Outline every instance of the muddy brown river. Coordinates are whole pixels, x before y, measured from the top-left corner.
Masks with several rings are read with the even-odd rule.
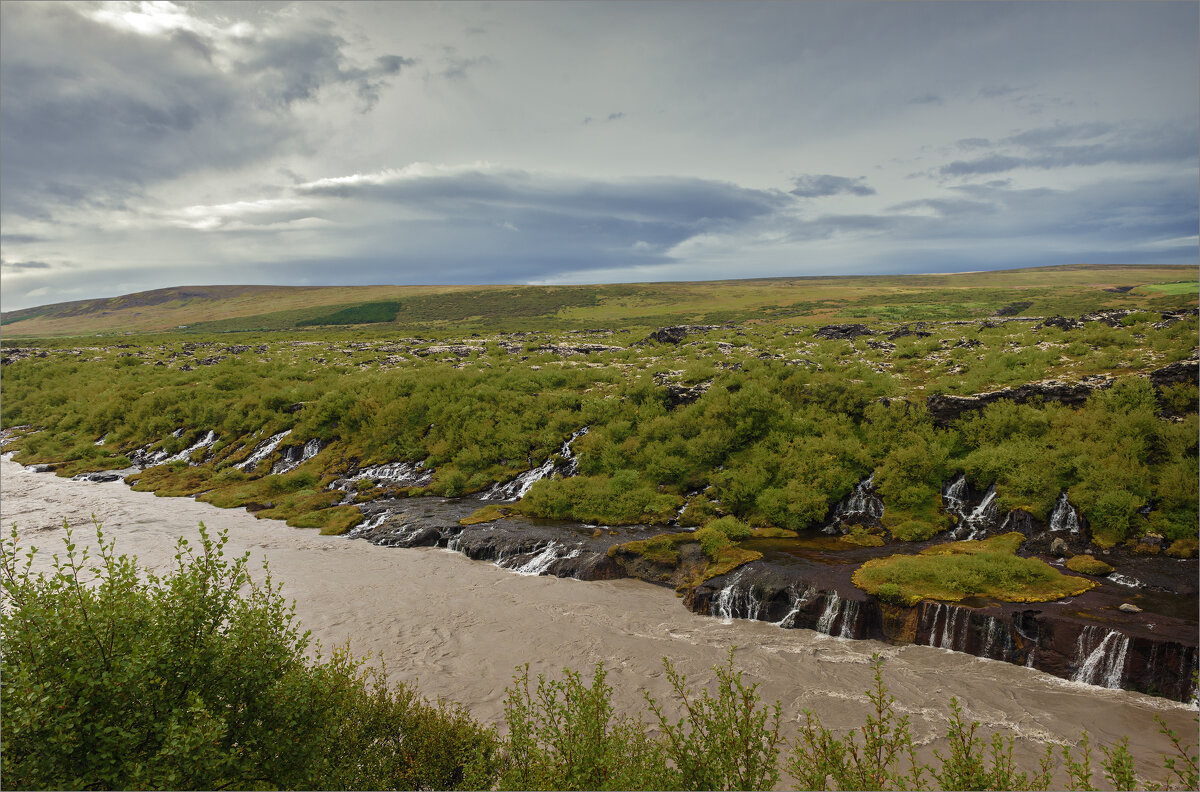
[[[0,517],[6,530],[15,523],[24,543],[38,546],[41,566],[48,567],[51,552],[62,551],[63,519],[76,528],[76,543],[94,542],[93,514],[121,552],[136,555],[143,565],[159,570],[169,567],[177,537],[195,538],[198,523],[229,533],[229,551],[250,553],[256,569],[265,557],[288,598],[294,598],[299,621],[327,648],[349,641],[352,651],[384,658],[391,678],[415,683],[424,695],[461,701],[479,720],[500,722],[505,690],[517,666],[527,662],[534,673],[554,674],[564,667],[583,669],[603,660],[620,709],[643,713],[642,689],[662,699],[669,692],[661,661],[666,656],[697,685],[713,680],[712,670],[734,645],[736,664],[769,700],[780,700],[789,734],[808,708],[832,728],[860,727],[866,714],[873,652],[885,657],[885,680],[921,744],[932,745],[944,729],[951,696],[963,703],[968,717],[991,729],[1011,730],[1026,747],[1032,741],[1074,745],[1085,729],[1096,743],[1109,745],[1124,734],[1148,781],[1163,780],[1158,756],[1167,746],[1154,719],[1157,714],[1180,734],[1195,736],[1195,706],[1128,692],[1072,683],[1040,672],[934,648],[834,638],[803,629],[783,630],[763,622],[723,621],[689,613],[670,590],[633,580],[591,582],[520,575],[440,548],[392,549],[288,527],[279,521],[259,520],[242,510],[224,510],[183,498],[164,498],[132,491],[122,483],[76,482],[23,468],[6,457],[0,463]]]

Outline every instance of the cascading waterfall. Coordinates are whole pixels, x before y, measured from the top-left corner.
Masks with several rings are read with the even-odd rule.
[[[742,574],[738,573],[719,593],[714,601],[715,607],[715,615],[722,619],[724,623],[729,623],[735,618],[740,618],[752,620],[760,620],[765,602],[756,597],[753,585],[741,586]]]
[[[944,490],[942,494],[944,507],[946,512],[961,516],[965,510],[966,500],[966,480],[965,475],[959,474]]]
[[[1082,527],[1077,512],[1069,502],[1067,492],[1063,490],[1050,517],[1049,526],[1050,531],[1068,531],[1075,534],[1079,533]]]
[[[968,514],[964,514],[965,504],[960,500],[960,511],[953,512],[948,505],[946,510],[959,514],[960,520],[953,532],[955,538],[973,540],[983,538],[986,534],[988,526],[994,523],[996,518],[996,508],[995,503],[996,489],[994,484],[989,488],[980,504]]]
[[[304,462],[314,457],[323,448],[321,440],[314,438],[306,442],[298,453],[294,447],[287,448],[283,457],[274,467],[272,471],[275,475],[288,472],[294,469]]]
[[[560,463],[555,457],[550,457],[537,467],[523,473],[507,482],[498,483],[481,496],[481,500],[500,500],[509,501],[520,500],[532,487],[536,482],[553,474]],[[576,475],[578,468],[578,458],[574,456],[572,448],[574,441],[588,432],[589,427],[585,426],[572,434],[560,448],[559,455],[566,463],[562,473],[565,477]]]
[[[1102,686],[1108,688],[1121,688],[1130,640],[1128,635],[1101,627],[1090,625],[1084,628],[1077,640],[1075,662],[1077,669],[1070,679],[1073,681]]]
[[[383,510],[353,528],[348,532],[347,537],[352,539],[357,538],[378,527],[386,520],[390,513],[389,511]]]
[[[189,460],[192,453],[202,448],[206,448],[212,446],[216,441],[216,434],[210,429],[205,436],[190,447],[183,450],[164,460],[165,463],[183,460]]]
[[[523,563],[517,566],[510,566],[503,557],[498,557],[495,563],[500,566],[518,574],[529,576],[537,576],[546,572],[555,561],[569,559],[577,557],[582,553],[582,547],[577,546],[565,553],[560,552],[566,547],[558,542],[551,542]]]
[[[1107,576],[1107,580],[1118,584],[1124,586],[1132,588],[1142,588],[1146,585],[1135,578],[1121,574],[1114,571]]]
[[[857,484],[851,494],[844,499],[836,508],[832,520],[821,530],[829,534],[835,534],[840,532],[839,526],[843,523],[855,520],[877,521],[884,515],[884,506],[881,500],[874,494],[873,473]]]
[[[293,431],[289,429],[274,435],[266,440],[259,443],[254,449],[251,455],[240,465],[240,469],[244,472],[252,472],[258,464],[274,452],[283,439]]]
[[[788,587],[789,601],[790,605],[788,613],[779,621],[773,624],[778,627],[790,629],[795,627],[795,620],[803,607],[810,603],[817,593],[817,589],[812,585],[799,592],[793,587]]]
[[[848,638],[853,638],[855,625],[859,614],[860,604],[857,600],[841,598],[836,591],[829,591],[825,593],[826,599],[825,607],[815,627],[816,631],[831,636],[835,635],[834,628],[838,627],[835,637]]]

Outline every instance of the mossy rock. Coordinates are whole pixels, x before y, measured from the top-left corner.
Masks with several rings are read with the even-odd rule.
[[[1174,541],[1169,547],[1166,552],[1170,556],[1181,559],[1197,557],[1200,542],[1195,538],[1182,538]]]
[[[466,526],[490,522],[507,516],[512,513],[512,509],[494,504],[487,504],[476,511],[467,517],[460,519],[459,524]]]
[[[979,596],[1013,602],[1044,602],[1081,594],[1097,585],[1093,580],[1065,575],[1039,559],[1017,557],[1016,551],[1025,539],[1020,533],[1011,533],[983,540],[966,540],[929,547],[917,554],[899,554],[866,562],[854,572],[852,579],[855,585],[868,593],[896,604],[903,603],[911,605],[922,599],[954,602],[968,597]]]
[[[1065,566],[1072,571],[1083,574],[1098,576],[1104,576],[1114,571],[1114,567],[1101,560],[1097,559],[1093,556],[1086,554],[1074,556],[1067,560]]]

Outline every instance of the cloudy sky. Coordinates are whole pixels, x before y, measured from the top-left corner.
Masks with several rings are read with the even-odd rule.
[[[1200,5],[1194,2],[952,3],[486,3],[0,2],[0,298],[5,309],[185,284],[572,283],[798,275],[959,271],[1066,263],[1197,263],[1200,219]]]

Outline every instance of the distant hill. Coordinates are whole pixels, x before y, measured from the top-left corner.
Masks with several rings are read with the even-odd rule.
[[[1193,266],[1113,266],[1077,265],[992,272],[891,276],[810,277],[693,282],[567,286],[367,286],[345,287],[234,286],[174,287],[116,297],[55,304],[2,313],[3,338],[155,332],[229,332],[259,330],[307,330],[346,325],[402,329],[567,329],[591,327],[764,320],[808,324],[827,321],[944,319],[984,317],[1004,308],[1027,315],[1077,314],[1103,307],[1149,308],[1196,304],[1198,269]]]

